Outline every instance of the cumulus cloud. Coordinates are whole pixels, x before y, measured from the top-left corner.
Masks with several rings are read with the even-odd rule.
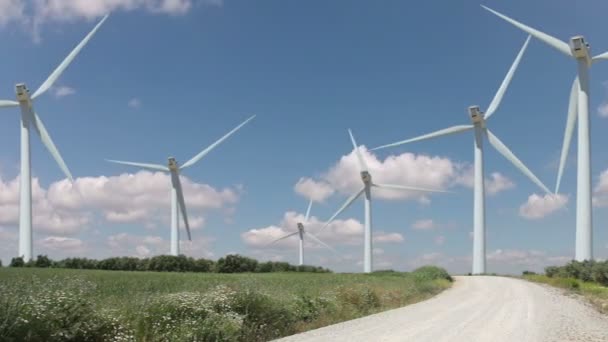
[[[52,93],[56,98],[60,98],[71,95],[75,94],[76,90],[75,89],[68,86],[57,86],[59,87],[55,87],[51,88]]]
[[[168,254],[170,250],[170,241],[159,236],[138,235],[127,233],[112,234],[106,238],[106,245],[113,255],[123,255],[139,257],[147,257],[162,254]],[[193,241],[180,240],[180,252],[189,256],[210,258],[214,256],[211,246],[212,239],[198,236],[199,237],[193,237]]]
[[[445,189],[457,172],[457,168],[448,158],[427,156],[410,153],[404,153],[400,155],[392,155],[382,160],[362,146],[360,150],[366,161],[375,183],[381,183],[413,186],[432,189]],[[355,150],[344,156],[321,177],[323,181],[327,182],[332,188],[341,193],[349,195],[359,190],[362,186],[359,166]],[[427,198],[428,194],[414,191],[407,191],[380,189],[374,189],[374,197],[391,200],[404,199],[414,199],[421,200]]]
[[[177,16],[186,14],[197,4],[216,6],[222,6],[222,0],[0,0],[0,27],[9,23],[17,23],[33,33],[34,37],[38,39],[41,25],[51,22],[61,22],[81,20],[92,20],[112,12],[120,11],[125,12],[138,11],[145,11],[150,13]]]
[[[519,215],[527,219],[540,219],[545,217],[566,206],[568,199],[567,195],[557,194],[546,194],[542,196],[535,194],[531,194],[526,203],[522,204],[519,209]]]
[[[142,104],[140,99],[136,98],[133,98],[129,100],[127,104],[128,106],[128,107],[136,109],[140,108]]]
[[[279,224],[261,228],[251,229],[241,234],[241,238],[244,243],[251,247],[258,248],[269,247],[281,249],[290,248],[294,248],[298,245],[298,240],[297,236],[281,240],[268,246],[272,241],[286,235],[297,231],[297,222],[304,222],[304,215],[296,212],[287,212]],[[361,245],[363,242],[363,236],[364,228],[362,223],[354,219],[335,220],[323,230],[319,230],[326,224],[313,215],[305,226],[306,230],[311,232],[325,242],[332,246],[341,245]],[[377,243],[399,243],[404,241],[403,235],[398,233],[386,232],[379,230],[373,232],[373,240]],[[321,248],[319,245],[305,238],[305,246]]]
[[[608,102],[603,102],[597,109],[598,115],[601,117],[607,118],[608,116]]]
[[[168,223],[170,212],[169,186],[170,182],[169,176],[161,172],[155,173],[141,171],[134,174],[123,174],[116,176],[83,177],[75,179],[74,183],[64,180],[52,183],[47,190],[41,187],[37,178],[32,179],[33,222],[37,232],[61,236],[77,234],[90,226],[97,212],[101,212],[103,220],[110,223],[139,223],[144,225]],[[220,210],[231,207],[238,201],[239,195],[234,188],[216,189],[208,185],[196,183],[185,177],[182,177],[184,192],[193,228],[200,228],[205,223],[203,213],[209,210]],[[0,178],[0,225],[17,226],[19,217],[19,177],[9,181]]]
[[[420,219],[422,220],[418,220],[412,224],[412,229],[417,230],[432,230],[436,228],[437,224],[431,219]]]
[[[322,202],[333,194],[334,190],[331,185],[323,181],[316,181],[310,178],[301,177],[293,189],[299,194],[303,196],[316,202]]]
[[[55,236],[49,236],[39,241],[39,245],[45,248],[53,250],[60,250],[64,251],[69,250],[73,251],[76,250],[80,250],[84,247],[84,243],[81,239],[74,238]]]
[[[594,188],[593,205],[600,207],[604,207],[608,206],[608,170],[604,170],[600,175],[598,182]]]
[[[486,177],[484,181],[485,190],[488,195],[495,195],[501,192],[514,188],[515,184],[510,179],[498,172],[494,172],[490,174],[490,177]],[[455,178],[454,183],[467,187],[472,188],[474,187],[474,169],[471,165],[460,166],[462,172]]]

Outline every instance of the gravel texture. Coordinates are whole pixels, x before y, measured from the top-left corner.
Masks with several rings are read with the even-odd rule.
[[[415,341],[419,342],[458,341],[507,341],[511,342],[528,341],[608,341],[608,317],[601,314],[587,304],[560,290],[513,278],[481,276],[473,277],[457,277],[453,287],[428,300],[402,308],[388,311],[295,335],[278,340],[286,342],[313,341]]]

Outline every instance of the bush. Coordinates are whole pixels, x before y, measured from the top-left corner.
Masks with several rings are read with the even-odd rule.
[[[444,279],[449,281],[453,281],[452,277],[449,274],[446,270],[440,267],[432,266],[424,266],[416,269],[411,273],[417,278],[423,280],[429,280]]]
[[[10,267],[24,267],[25,265],[25,263],[23,257],[15,257],[11,259]]]
[[[570,278],[588,282],[592,281],[604,286],[608,286],[608,261],[599,262],[595,261],[586,261],[580,262],[576,261],[572,261],[564,266],[559,267],[555,266],[545,267],[545,274],[549,277]]]
[[[52,261],[45,255],[38,255],[36,261],[35,260],[34,265],[35,267],[44,268],[48,268],[52,266]]]
[[[537,273],[532,271],[525,270],[521,273],[525,276],[526,275],[536,275]]]
[[[337,292],[336,296],[339,303],[346,306],[350,306],[356,310],[361,315],[369,314],[373,310],[377,308],[381,305],[379,296],[371,289],[367,287],[351,288],[340,287]]]
[[[234,273],[251,272],[255,272],[258,264],[257,260],[242,256],[237,254],[235,255],[228,255],[225,257],[221,258],[217,261],[216,270],[219,273]]]
[[[296,318],[289,309],[280,302],[274,300],[270,297],[250,289],[237,292],[234,303],[234,311],[244,317],[244,324],[241,333],[241,339],[248,341],[266,341],[283,336],[291,335],[295,332],[294,326]]]
[[[4,341],[104,341],[112,339],[114,341],[132,341],[133,337],[127,328],[120,324],[119,319],[105,312],[100,312],[86,296],[96,287],[93,283],[77,279],[73,279],[68,281],[55,278],[43,283],[36,279],[32,283],[20,284],[12,288],[5,285],[0,285],[0,304],[2,308],[0,312],[0,339]]]

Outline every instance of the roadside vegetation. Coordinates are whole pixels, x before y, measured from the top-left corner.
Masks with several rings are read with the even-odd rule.
[[[561,288],[582,296],[601,312],[608,315],[608,261],[599,262],[595,261],[585,261],[583,262],[573,261],[564,266],[553,266],[545,268],[545,274],[543,275],[527,271],[523,271],[523,277],[528,280]]]
[[[369,274],[342,274],[293,272],[228,274],[224,273],[212,273],[81,270],[50,268],[2,267],[0,271],[0,341],[264,341],[406,305],[426,299],[449,287],[452,279],[445,270],[434,267],[423,267],[408,273],[385,271]]]

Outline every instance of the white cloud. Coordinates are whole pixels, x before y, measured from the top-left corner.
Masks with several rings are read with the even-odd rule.
[[[57,98],[61,98],[67,96],[72,95],[76,93],[75,89],[68,86],[57,86],[59,87],[55,87],[51,88],[52,94]]]
[[[608,170],[604,170],[600,175],[598,182],[595,186],[594,189],[593,204],[598,207],[604,207],[608,206]]]
[[[598,115],[601,117],[608,118],[608,104],[607,102],[603,102],[597,109]]]
[[[399,155],[391,155],[381,161],[363,146],[359,148],[366,161],[375,183],[381,183],[412,186],[433,189],[444,189],[450,184],[457,171],[455,166],[448,158],[436,157],[406,153]],[[354,149],[350,154],[344,156],[322,176],[323,181],[327,182],[332,188],[344,194],[351,194],[359,190],[362,185],[359,166]],[[429,194],[413,191],[374,189],[373,193],[376,198],[389,199],[414,199],[421,200],[426,199]]]
[[[316,181],[312,179],[303,177],[295,184],[294,190],[299,194],[303,196],[308,199],[311,199],[316,202],[322,202],[329,197],[334,193],[334,189],[327,183],[323,181]]]
[[[136,98],[133,98],[129,100],[127,104],[128,106],[128,107],[136,109],[140,108],[142,104],[140,99]]]
[[[11,22],[18,22],[22,21],[24,17],[25,5],[23,0],[0,0],[0,27],[1,27]]]
[[[505,176],[498,172],[491,173],[489,179],[487,176],[484,181],[485,190],[488,195],[495,195],[501,192],[514,188],[515,184],[509,179]],[[461,173],[455,178],[454,183],[470,188],[474,188],[474,169],[470,164],[465,166],[460,166]]]
[[[304,221],[304,215],[296,212],[287,212],[279,224],[261,228],[251,229],[241,234],[242,241],[249,246],[256,248],[262,248],[283,249],[296,248],[298,241],[297,235],[277,242],[269,246],[272,241],[288,234],[296,231],[297,223]],[[319,230],[326,224],[313,215],[309,220],[305,227],[307,231],[312,232],[322,240],[332,246],[343,245],[361,245],[363,242],[363,235],[364,229],[363,224],[358,221],[353,219],[335,220],[323,230]],[[398,233],[392,233],[379,230],[373,232],[373,240],[377,243],[399,243],[404,241],[404,236]],[[323,248],[312,241],[305,239],[306,248],[310,247]]]
[[[438,245],[440,246],[444,244],[446,240],[445,236],[441,235],[439,236],[437,236],[434,241],[436,245]]]
[[[412,229],[417,230],[432,230],[436,228],[437,226],[433,220],[431,219],[420,219],[422,220],[418,220],[412,224]]]
[[[568,201],[568,196],[561,194],[547,194],[540,196],[536,194],[531,194],[528,199],[527,202],[521,205],[519,211],[520,216],[529,219],[539,219],[551,214],[559,209],[564,208]]]
[[[123,174],[116,176],[83,177],[75,179],[74,183],[64,180],[52,183],[47,190],[41,187],[37,178],[32,179],[33,207],[33,222],[37,233],[45,233],[55,235],[71,235],[76,234],[88,228],[94,220],[96,213],[101,212],[103,219],[110,223],[139,223],[143,225],[168,225],[170,212],[169,186],[170,182],[169,176],[163,173],[140,172],[133,174]],[[205,184],[196,183],[182,176],[182,182],[192,228],[201,228],[205,222],[203,213],[209,210],[222,210],[235,205],[239,197],[237,190],[229,188],[217,189]],[[0,180],[0,225],[14,226],[18,225],[19,207],[19,177],[9,181]]]
[[[69,250],[71,251],[82,250],[85,244],[82,240],[76,238],[72,238],[55,236],[49,236],[41,240],[37,243],[43,247],[52,250],[59,250],[64,251]]]

